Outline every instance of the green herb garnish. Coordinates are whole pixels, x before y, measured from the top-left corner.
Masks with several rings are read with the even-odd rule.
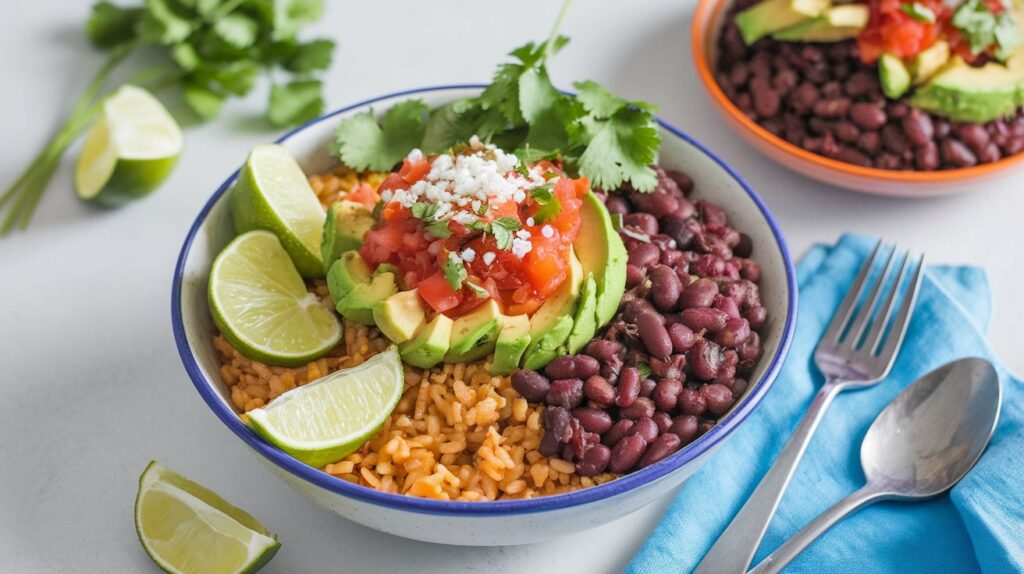
[[[460,290],[468,275],[463,261],[456,252],[450,252],[445,262],[443,270],[446,282],[456,291]]]
[[[6,233],[16,224],[25,229],[64,152],[100,114],[103,99],[118,88],[107,84],[114,70],[130,66],[135,72],[126,74],[127,82],[156,93],[175,86],[181,89],[182,100],[201,121],[217,116],[227,98],[248,95],[261,75],[273,70],[274,75],[265,117],[276,126],[294,125],[319,116],[323,107],[319,73],[330,65],[334,42],[326,38],[305,42],[298,39],[299,29],[320,19],[324,0],[136,0],[137,5],[123,6],[105,0],[94,4],[85,25],[85,34],[95,47],[109,53],[107,60],[95,74],[63,126],[21,175],[0,196],[0,208],[9,206],[0,234]],[[134,58],[139,52],[146,52],[146,58]]]
[[[934,23],[936,20],[936,15],[932,9],[917,2],[914,2],[910,4],[902,4],[901,9],[903,12],[920,22],[929,23]]]
[[[1021,42],[1023,38],[1020,28],[1009,13],[1005,11],[997,15],[992,12],[983,0],[966,0],[954,13],[952,19],[953,25],[962,32],[968,40],[972,54],[976,55],[985,51],[994,44],[997,46],[996,57],[1004,61]]]
[[[638,370],[641,380],[646,379],[650,376],[652,371],[650,367],[647,363],[639,362],[636,365],[636,369]]]
[[[448,221],[444,220],[432,222],[426,227],[426,231],[431,235],[437,238],[441,238],[442,239],[450,237],[452,234],[448,226]]]
[[[470,281],[466,281],[465,284],[477,297],[482,298],[486,298],[490,297],[490,293],[485,289],[477,285]]]
[[[411,208],[412,215],[416,218],[422,220],[430,220],[435,215],[439,208],[439,206],[434,203],[422,202],[416,201]]]
[[[535,188],[530,192],[531,197],[537,202],[539,209],[533,217],[536,223],[544,223],[553,219],[561,212],[561,205],[558,199],[552,192],[551,185],[548,185]]]
[[[397,165],[423,138],[428,107],[419,100],[409,100],[395,105],[383,114],[379,122],[371,110],[356,115],[340,123],[336,131],[336,139],[332,150],[346,165],[357,170],[389,171]]]
[[[650,104],[620,99],[591,81],[575,84],[580,93],[574,96],[562,93],[552,84],[547,67],[548,60],[569,42],[556,32],[571,3],[566,0],[549,38],[540,44],[528,43],[510,52],[513,61],[499,65],[489,86],[478,96],[457,101],[431,111],[421,133],[419,123],[410,121],[408,131],[356,117],[345,120],[338,129],[338,148],[342,161],[354,168],[390,169],[406,153],[417,145],[427,153],[439,153],[465,144],[474,135],[505,150],[513,150],[523,161],[535,161],[545,158],[561,158],[569,175],[585,175],[596,188],[614,189],[626,184],[639,191],[654,191],[657,176],[651,167],[660,143],[660,137]],[[362,131],[344,127],[349,122],[364,125]],[[366,135],[372,142],[387,141],[390,145],[366,145]],[[366,153],[352,155],[348,147],[363,149]]]
[[[501,250],[508,250],[511,246],[514,236],[514,232],[521,227],[519,221],[510,217],[502,217],[490,225],[490,233],[494,236],[496,245]]]

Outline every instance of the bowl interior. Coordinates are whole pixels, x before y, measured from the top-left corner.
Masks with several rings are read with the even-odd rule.
[[[686,135],[661,122],[662,144],[659,163],[664,167],[684,171],[695,180],[695,197],[712,200],[726,211],[732,225],[751,236],[754,246],[753,258],[762,268],[761,295],[770,317],[763,338],[764,355],[745,394],[716,427],[674,455],[650,467],[611,482],[572,493],[541,498],[535,500],[595,498],[658,479],[711,448],[727,435],[756,406],[776,375],[788,346],[795,317],[795,279],[787,248],[768,211],[743,181],[718,159]],[[234,181],[237,171],[220,187],[198,217],[183,248],[175,277],[172,319],[179,351],[190,377],[211,408],[241,438],[276,463],[292,471],[305,466],[267,444],[241,422],[230,399],[229,390],[220,377],[218,355],[211,342],[216,330],[210,315],[206,294],[210,264],[222,248],[235,236],[226,195]],[[290,150],[307,174],[327,171],[337,163],[326,151],[338,121],[370,108],[381,112],[397,102],[416,96],[432,107],[480,92],[478,87],[444,87],[396,94],[360,104],[320,118],[282,137],[279,142]],[[333,490],[356,496],[364,495],[372,501],[412,498],[375,492],[305,467],[302,474]],[[428,501],[442,506],[480,509],[490,505],[513,505],[527,501],[452,503]],[[596,491],[584,498],[577,495]]]

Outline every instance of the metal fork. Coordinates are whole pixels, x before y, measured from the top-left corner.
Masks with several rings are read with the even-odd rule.
[[[853,285],[836,312],[814,353],[814,361],[826,380],[780,454],[746,502],[697,567],[693,574],[742,574],[747,570],[786,488],[810,440],[830,403],[840,392],[873,386],[885,378],[891,370],[902,342],[912,313],[923,276],[924,255],[912,259],[909,252],[898,258],[896,245],[887,250],[880,240],[859,271]],[[888,250],[884,268],[876,279],[865,302],[858,307],[858,303],[867,289],[873,268]],[[913,278],[900,297],[900,286],[904,278],[915,267]],[[889,281],[898,259],[902,259],[895,280]],[[889,283],[888,291],[883,305],[875,310]],[[891,318],[898,305],[898,314]]]

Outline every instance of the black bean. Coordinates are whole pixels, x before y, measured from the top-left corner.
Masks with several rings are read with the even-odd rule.
[[[609,430],[613,423],[611,416],[607,411],[601,409],[586,407],[580,407],[573,410],[572,413],[586,431],[601,434]]]
[[[634,367],[625,367],[621,372],[619,376],[615,401],[616,405],[623,408],[629,407],[636,401],[639,396],[640,386],[640,380],[639,371]]]
[[[820,117],[830,119],[838,119],[846,116],[851,106],[851,102],[849,98],[841,97],[833,97],[818,102],[813,109],[814,114]]]
[[[929,141],[915,149],[915,164],[918,169],[924,171],[929,171],[937,169],[941,166],[938,147],[934,141]]]
[[[546,396],[545,400],[548,405],[559,407],[570,410],[580,405],[583,399],[583,381],[579,379],[563,379],[551,382],[550,388]]]
[[[612,448],[610,459],[608,466],[609,471],[615,473],[623,473],[634,467],[641,458],[645,452],[647,447],[646,441],[639,435],[633,434],[623,438]]]
[[[804,82],[797,87],[792,93],[790,97],[790,105],[795,112],[802,114],[811,111],[820,98],[819,92],[816,86],[809,82]]]
[[[859,127],[866,130],[875,130],[879,129],[886,124],[887,118],[885,112],[881,106],[877,104],[860,102],[852,105],[850,109],[850,118]]]
[[[980,154],[990,142],[990,137],[985,127],[980,124],[969,123],[967,124],[961,124],[956,127],[956,133],[959,139],[976,154]]]
[[[640,460],[638,464],[638,468],[644,468],[660,461],[674,453],[681,447],[682,443],[680,437],[672,433],[665,433],[656,438],[648,447],[644,455]]]
[[[934,126],[930,116],[926,113],[916,108],[912,108],[903,119],[902,124],[905,135],[912,145],[917,146],[923,145],[934,137]]]
[[[769,118],[776,115],[780,108],[781,99],[778,91],[772,87],[771,83],[768,77],[762,76],[755,76],[750,82],[749,87],[754,109],[758,116],[762,118]]]
[[[970,167],[977,164],[977,158],[971,150],[961,142],[955,139],[947,138],[940,143],[941,156],[945,162],[956,167]]]
[[[652,313],[645,313],[640,315],[636,323],[638,333],[642,342],[650,355],[654,357],[664,358],[669,356],[672,351],[672,344],[662,318]]]
[[[982,149],[977,152],[977,156],[980,163],[992,163],[998,161],[1002,156],[999,146],[991,140]]]
[[[540,402],[544,401],[550,387],[550,381],[540,373],[530,370],[521,369],[515,372],[511,378],[511,385],[518,393],[531,402]]]
[[[679,249],[684,249],[688,248],[693,240],[694,235],[686,219],[676,214],[670,214],[659,219],[659,228],[660,232],[672,238]]]

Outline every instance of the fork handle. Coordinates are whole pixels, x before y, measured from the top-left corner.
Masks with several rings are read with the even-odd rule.
[[[841,389],[839,385],[828,381],[819,391],[779,455],[745,503],[699,564],[693,574],[744,574],[750,564],[788,484],[827,408]]]
[[[869,484],[845,497],[817,517],[789,539],[747,574],[776,574],[784,568],[806,548],[841,519],[867,505],[889,496]]]

